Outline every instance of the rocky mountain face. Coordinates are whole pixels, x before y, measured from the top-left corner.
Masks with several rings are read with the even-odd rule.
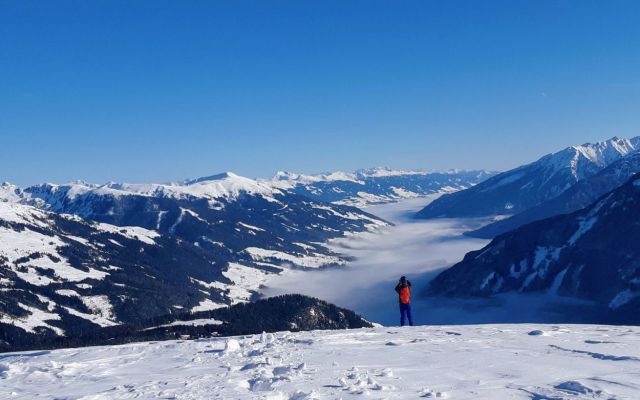
[[[372,169],[360,170],[354,173],[337,172],[317,175],[306,175],[284,172],[280,172],[270,181],[264,181],[269,185],[296,193],[317,200],[337,204],[350,205],[362,208],[372,205],[444,192],[451,192],[467,188],[482,182],[496,173],[483,170],[476,170],[464,171],[456,170],[441,172],[403,171],[393,170],[386,168],[374,168]]]
[[[637,311],[640,306],[640,248],[637,243],[640,235],[640,177],[636,175],[621,187],[605,195],[589,206],[576,212],[534,222],[499,236],[483,249],[468,253],[461,262],[441,273],[431,284],[429,293],[444,296],[475,296],[488,297],[503,293],[542,293],[553,296],[568,297],[591,301],[600,321],[633,324],[640,323],[640,315]]]
[[[633,175],[640,172],[640,152],[634,152],[620,159],[596,174],[577,183],[558,196],[539,205],[508,218],[493,223],[468,233],[468,235],[481,238],[491,238],[514,229],[531,222],[557,215],[571,213],[587,206],[595,201],[604,194],[623,185]]]
[[[476,217],[492,215],[512,215],[526,211],[558,196],[579,182],[595,175],[608,166],[640,148],[640,137],[625,139],[615,137],[604,142],[592,143],[569,147],[561,151],[545,156],[534,162],[494,176],[473,187],[443,196],[431,203],[417,214],[417,218],[460,217]]]

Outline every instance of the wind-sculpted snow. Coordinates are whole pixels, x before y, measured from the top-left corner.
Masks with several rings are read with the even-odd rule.
[[[465,400],[526,399],[636,399],[640,390],[640,379],[635,371],[640,367],[640,329],[633,327],[597,325],[472,325],[464,326],[359,329],[344,331],[281,332],[237,337],[145,343],[76,349],[5,354],[0,359],[0,398],[22,399],[126,399],[130,398],[221,399],[395,399],[444,398]]]

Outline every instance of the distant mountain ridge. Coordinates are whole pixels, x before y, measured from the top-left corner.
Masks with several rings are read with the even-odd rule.
[[[595,201],[604,194],[623,185],[630,178],[635,174],[640,172],[640,152],[636,151],[616,161],[594,175],[580,181],[559,195],[536,206],[506,219],[501,220],[485,226],[477,230],[466,233],[471,236],[483,238],[491,238],[514,229],[531,222],[557,215],[571,213],[587,206]]]
[[[286,172],[279,172],[271,179],[263,182],[279,189],[286,190],[321,201],[354,206],[364,208],[371,205],[392,202],[402,199],[418,197],[441,192],[451,192],[467,188],[479,183],[492,176],[496,173],[484,170],[454,170],[439,172],[396,170],[384,167],[362,169],[353,173],[341,172],[335,172],[312,175],[308,175]]]
[[[638,244],[640,232],[640,175],[636,174],[622,186],[605,195],[589,206],[576,212],[537,221],[498,236],[483,249],[468,253],[461,262],[446,270],[433,280],[429,290],[431,294],[446,296],[476,296],[487,297],[509,292],[544,293],[592,301],[601,322],[640,324],[640,248]]]
[[[460,217],[476,217],[492,215],[513,215],[530,209],[561,194],[580,181],[592,176],[618,160],[640,149],[640,137],[625,139],[615,137],[606,141],[594,143],[588,143],[578,146],[572,146],[558,152],[547,155],[532,163],[496,175],[473,187],[443,196],[428,205],[417,214],[417,218]]]

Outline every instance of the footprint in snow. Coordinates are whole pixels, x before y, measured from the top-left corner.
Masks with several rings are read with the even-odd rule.
[[[597,391],[588,387],[577,381],[568,381],[559,384],[554,387],[556,389],[573,394],[600,394],[602,391]]]
[[[247,363],[249,364],[245,364],[242,368],[241,366],[240,371],[246,371],[252,369],[254,369],[266,366],[269,364],[265,363]]]
[[[423,388],[420,392],[420,397],[427,398],[447,398],[449,397],[447,393],[445,392],[435,391],[427,388]]]
[[[254,392],[259,391],[268,391],[272,390],[272,386],[273,380],[265,376],[260,376],[260,377],[249,380],[249,389]]]
[[[294,344],[298,344],[311,345],[314,343],[314,340],[310,339],[294,339],[293,342]]]
[[[263,355],[264,353],[264,351],[263,350],[255,349],[253,350],[252,350],[246,355],[249,357],[258,357]]]
[[[290,366],[282,366],[278,367],[275,367],[272,372],[274,376],[287,376],[292,373],[292,367]]]
[[[378,377],[391,378],[395,377],[394,376],[393,370],[389,368],[385,368],[383,369],[375,370],[373,374],[374,375]]]
[[[612,344],[617,343],[619,342],[609,341],[589,340],[585,340],[584,343],[589,344]]]
[[[281,392],[275,392],[273,393],[268,394],[263,398],[266,400],[289,400],[289,396]]]
[[[356,367],[354,367],[345,372],[345,376],[338,379],[338,388],[341,388],[351,394],[368,394],[372,391],[381,391],[394,390],[393,386],[384,385],[376,381],[374,376],[381,377],[390,377],[394,375],[389,368],[372,372],[371,373],[367,370],[361,371]]]

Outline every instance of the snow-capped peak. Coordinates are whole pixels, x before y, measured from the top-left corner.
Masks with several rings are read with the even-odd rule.
[[[187,196],[213,198],[222,198],[229,197],[234,198],[243,193],[253,194],[272,195],[278,191],[270,186],[252,179],[240,176],[231,172],[223,173],[195,179],[176,184],[108,184],[103,187],[118,191],[122,194],[133,194],[151,196],[182,197]]]
[[[21,192],[20,188],[15,185],[8,182],[3,182],[0,186],[0,202],[16,202],[20,200],[21,196]]]
[[[465,172],[467,170],[452,169],[441,171],[407,170],[394,169],[387,167],[372,167],[374,168],[359,169],[354,172],[344,172],[340,171],[319,173],[320,174],[302,174],[283,171],[278,171],[270,181],[280,183],[287,182],[295,184],[307,184],[320,182],[343,181],[350,181],[359,183],[368,178],[401,177],[401,176],[439,174],[457,174]],[[480,170],[479,173],[488,174],[493,174],[490,171]]]
[[[372,177],[378,177],[401,176],[406,175],[427,174],[423,171],[407,170],[395,170],[388,167],[373,167],[375,168],[361,169],[356,171],[356,175],[363,178]]]
[[[197,196],[216,197],[235,197],[242,193],[269,195],[280,192],[268,184],[244,177],[238,175],[231,172],[226,172],[219,174],[194,180],[183,186],[179,186],[188,194],[192,194]]]
[[[614,137],[608,140],[594,143],[586,143],[580,146],[574,146],[574,149],[593,162],[601,166],[607,165],[623,156],[625,156],[632,152],[637,150],[640,146],[640,137],[631,138],[630,139]]]
[[[257,194],[269,197],[282,192],[272,186],[255,180],[237,175],[231,172],[224,173],[186,181],[179,183],[160,184],[154,183],[123,183],[111,182],[100,185],[79,181],[62,185],[47,183],[33,186],[23,190],[13,185],[8,184],[0,186],[0,201],[9,202],[24,202],[30,204],[34,201],[41,201],[43,196],[48,197],[57,193],[71,199],[85,195],[108,196],[117,197],[131,195],[154,197],[169,197],[173,198],[194,197],[200,197],[213,199],[218,198],[235,198],[243,193],[250,194]]]
[[[640,149],[640,137],[635,137],[630,139],[614,137],[609,140],[592,143],[586,143],[579,145],[571,146],[555,153],[548,154],[532,164],[538,163],[550,167],[556,171],[570,165],[572,175],[578,180],[585,178],[585,168],[589,168],[590,165],[600,168],[604,168],[619,159],[631,153]]]
[[[362,183],[354,173],[341,172],[341,171],[308,175],[282,171],[278,171],[270,182],[277,187],[284,188],[289,188],[298,184],[308,184],[320,182],[345,181],[349,181],[358,183]]]
[[[219,181],[229,179],[237,179],[242,177],[232,172],[229,171],[221,173],[189,180],[185,180],[184,184],[188,185],[205,182],[214,181]]]
[[[301,174],[283,171],[278,171],[272,179],[272,181],[279,182],[291,182],[304,184],[320,182],[343,181],[350,181],[360,183],[367,178],[373,178],[397,176],[410,175],[424,175],[429,173],[424,171],[412,170],[395,170],[388,167],[374,167],[372,168],[360,169],[353,172],[333,171],[335,172],[325,172],[317,174]]]

